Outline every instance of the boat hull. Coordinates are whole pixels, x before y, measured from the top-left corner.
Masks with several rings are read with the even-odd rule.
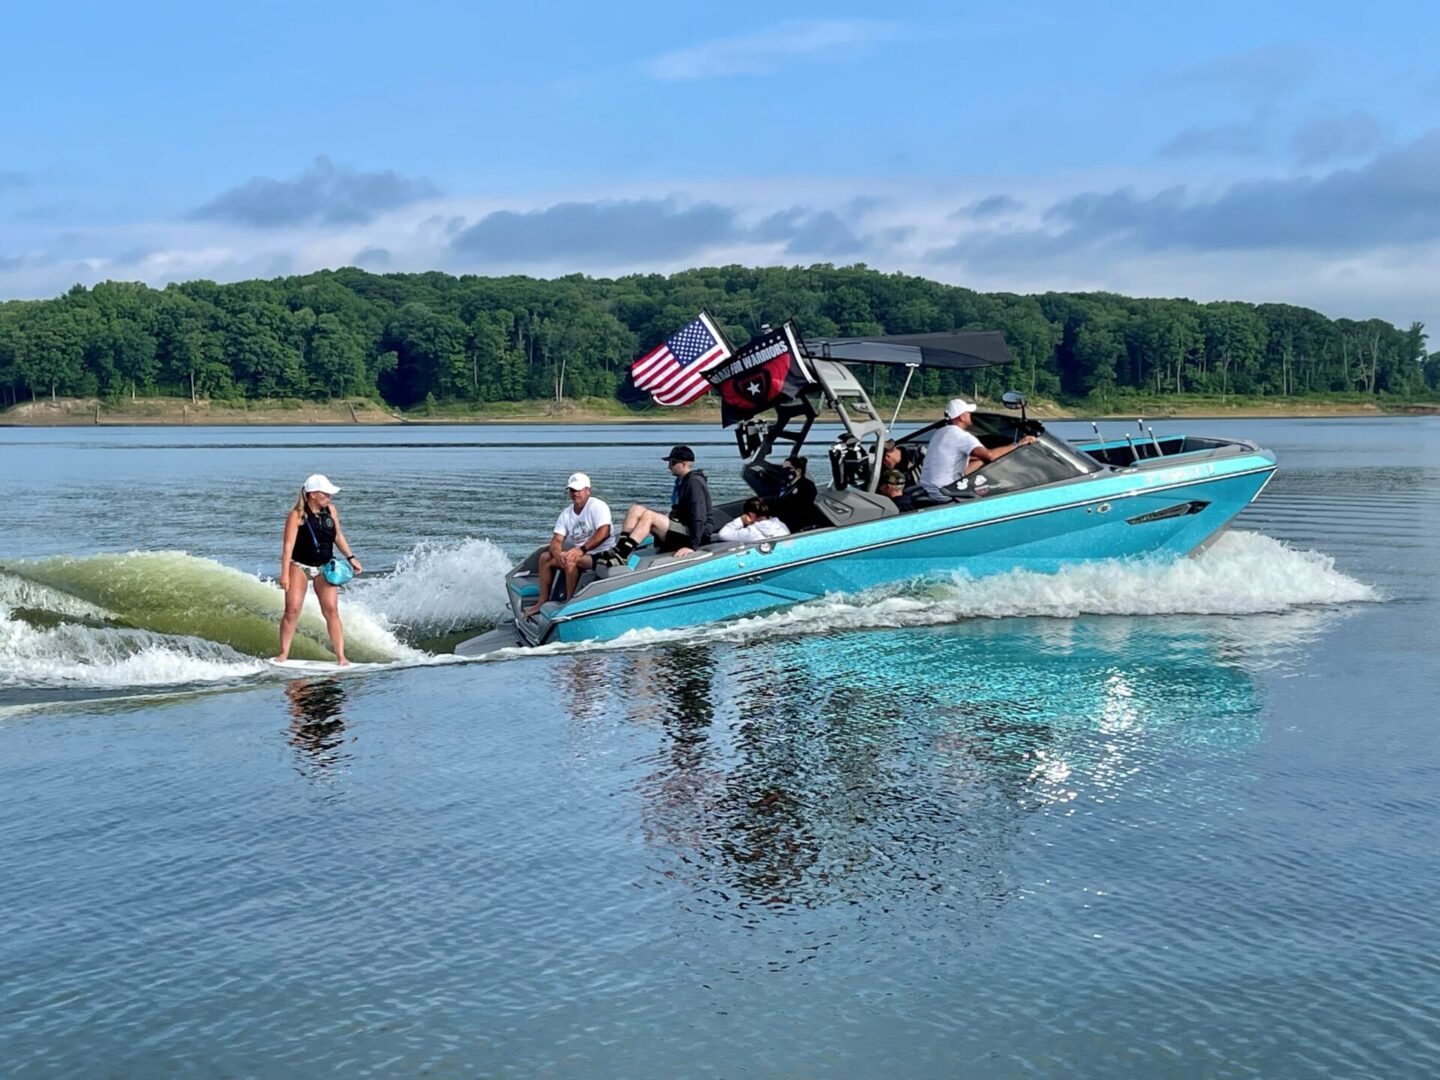
[[[1273,455],[1259,451],[1230,458],[1097,474],[1068,483],[961,502],[846,527],[798,534],[777,542],[677,561],[662,574],[623,576],[592,597],[582,594],[536,629],[535,641],[605,640],[639,629],[669,630],[737,618],[838,593],[854,593],[900,581],[956,575],[980,577],[1018,570],[1050,574],[1068,565],[1105,559],[1185,556],[1211,543],[1259,493],[1275,469]]]

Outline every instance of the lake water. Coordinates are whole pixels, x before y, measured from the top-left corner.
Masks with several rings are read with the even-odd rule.
[[[669,494],[661,457],[674,441],[694,444],[719,496],[740,495],[733,442],[715,429],[636,425],[261,429],[0,429],[0,1072],[28,1076],[875,1076],[1415,1077],[1440,1073],[1440,671],[1440,420],[1168,421],[1160,429],[1247,436],[1276,451],[1281,469],[1257,505],[1205,556],[1170,566],[1098,565],[1059,574],[926,584],[633,643],[457,662],[443,648],[501,612],[500,573],[549,534],[569,471],[583,467],[612,508]],[[260,660],[273,649],[281,524],[300,479],[318,470],[339,482],[346,532],[368,570],[341,601],[353,655],[385,666],[338,678],[284,679]],[[296,654],[322,656],[323,629],[310,612]]]

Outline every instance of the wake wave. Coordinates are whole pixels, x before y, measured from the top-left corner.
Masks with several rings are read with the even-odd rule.
[[[236,681],[269,670],[263,659],[273,654],[283,595],[274,584],[210,560],[173,551],[30,560],[0,565],[0,688],[154,688]],[[1286,617],[1278,635],[1294,640],[1297,610],[1381,599],[1372,588],[1341,573],[1326,555],[1296,550],[1260,534],[1231,532],[1200,558],[1170,562],[1089,563],[1047,575],[1019,572],[974,580],[965,577],[906,583],[854,597],[836,596],[764,616],[682,631],[634,631],[608,643],[546,646],[539,650],[503,650],[491,658],[700,641],[731,642],[869,628],[903,628],[1002,618],[1072,619],[1085,615],[1245,615],[1242,631],[1248,642],[1264,644],[1267,614]],[[512,560],[487,540],[469,539],[450,544],[420,543],[385,577],[363,577],[347,588],[342,603],[348,653],[354,662],[431,663],[441,660],[410,647],[403,640],[492,626],[506,610],[503,577]],[[323,623],[311,594],[291,652],[296,659],[332,659]]]
[[[158,687],[233,680],[267,670],[262,660],[274,654],[284,596],[273,583],[183,552],[167,551],[26,560],[0,565],[0,687]],[[358,605],[343,608],[348,653],[353,660],[379,662],[409,659],[420,655],[399,641],[385,621]],[[323,621],[313,596],[308,597],[291,652],[296,659],[333,659]]]

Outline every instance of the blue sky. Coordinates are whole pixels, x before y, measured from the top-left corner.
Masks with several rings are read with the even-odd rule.
[[[730,262],[763,265],[860,262],[987,290],[1108,289],[1131,294],[1300,302],[1332,315],[1440,322],[1440,6],[1435,3],[1003,3],[650,5],[646,4],[289,3],[28,5],[7,10],[0,121],[0,297],[52,296],[80,280],[233,280],[357,263],[376,270],[614,274]]]

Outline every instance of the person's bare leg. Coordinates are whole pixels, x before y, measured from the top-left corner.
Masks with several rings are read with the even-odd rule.
[[[289,569],[289,580],[285,582],[284,608],[279,628],[279,639],[280,649],[275,659],[276,663],[288,661],[288,656],[308,586],[308,577],[305,571],[293,563]]]
[[[567,598],[573,598],[577,590],[580,576],[583,571],[590,569],[594,565],[593,558],[587,555],[582,555],[566,566],[565,571]]]
[[[539,564],[539,594],[535,603],[525,608],[523,614],[527,617],[531,617],[538,613],[543,605],[549,598],[550,590],[553,584],[554,564],[550,551],[546,550],[541,554]]]
[[[627,509],[621,530],[622,534],[628,534],[638,523],[641,517],[651,512],[642,504],[632,504]]]
[[[313,582],[319,606],[326,622],[329,638],[339,666],[349,666],[345,653],[344,633],[338,609],[339,588],[325,580],[324,575],[315,577]]]
[[[637,547],[653,534],[657,540],[664,540],[668,532],[670,519],[667,515],[662,515],[655,511],[641,508],[643,512],[632,527],[627,527],[625,532],[634,542]]]

